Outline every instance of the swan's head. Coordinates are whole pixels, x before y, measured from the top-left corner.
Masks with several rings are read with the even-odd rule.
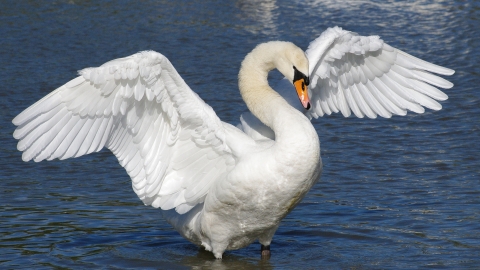
[[[254,77],[255,71],[260,75],[262,82],[267,82],[267,76],[262,76],[275,68],[281,72],[295,87],[298,96],[303,107],[307,109],[311,108],[308,93],[309,75],[309,66],[308,59],[302,49],[290,42],[276,41],[269,42],[260,44],[246,56],[242,64],[239,74],[239,87],[243,98],[248,99],[245,95],[250,89],[245,83],[251,82]]]
[[[308,94],[308,89],[307,87],[309,84],[308,70],[309,66],[308,59],[303,51],[298,47],[292,43],[286,41],[283,45],[284,49],[279,58],[275,60],[276,67],[295,87],[296,91],[301,103],[306,110],[310,109],[310,100]]]

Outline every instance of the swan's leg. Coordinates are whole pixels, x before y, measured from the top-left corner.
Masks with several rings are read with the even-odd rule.
[[[271,255],[270,249],[270,245],[264,246],[266,245],[261,244],[261,259],[270,259]]]
[[[270,249],[270,245],[275,232],[277,229],[279,225],[278,223],[277,225],[269,229],[259,236],[259,239],[258,239],[261,245],[261,258],[264,259],[269,259],[271,255]]]
[[[227,245],[228,242],[215,242],[217,243],[212,243],[212,248],[211,252],[213,253],[217,260],[218,259],[222,259],[222,256],[227,247],[228,243]]]
[[[277,225],[264,232],[264,234],[259,236],[259,239],[258,239],[261,245],[261,258],[264,259],[269,259],[271,255],[270,248],[270,246],[273,236],[279,225],[278,223]]]

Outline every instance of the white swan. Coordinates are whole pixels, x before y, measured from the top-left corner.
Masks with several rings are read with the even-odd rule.
[[[216,258],[221,258],[225,250],[243,248],[258,239],[262,246],[262,254],[269,256],[269,245],[281,219],[289,213],[318,179],[321,171],[319,140],[309,118],[340,111],[347,117],[352,112],[359,117],[380,115],[387,118],[394,114],[404,115],[408,109],[421,114],[424,106],[437,110],[442,107],[434,99],[443,100],[448,97],[435,87],[451,88],[451,83],[428,72],[446,75],[454,74],[452,70],[425,62],[391,47],[375,36],[363,37],[336,27],[328,29],[310,45],[306,53],[291,43],[275,41],[259,45],[243,60],[239,76],[239,89],[251,113],[243,114],[238,128],[219,120],[214,111],[191,90],[178,74],[166,57],[151,50],[108,62],[100,67],[81,70],[80,76],[65,84],[19,114],[12,122],[19,127],[13,132],[24,160],[65,159],[98,151],[105,146],[114,153],[131,178],[133,189],[144,203],[164,210],[164,216],[185,238],[212,251]],[[285,99],[270,88],[267,81],[267,73],[276,67],[286,78],[278,87]],[[297,95],[292,99],[289,93],[294,93],[292,82],[295,86]],[[311,88],[307,89],[310,76]]]

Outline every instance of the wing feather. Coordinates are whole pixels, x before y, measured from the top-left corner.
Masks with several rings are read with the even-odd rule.
[[[369,118],[376,118],[376,114],[380,115],[380,116],[388,118],[388,113],[385,109],[373,95],[368,88],[367,88],[362,84],[356,84],[357,88],[369,107],[372,109],[372,116]]]
[[[91,120],[90,122],[88,118],[84,118],[79,121],[78,121],[76,125],[76,129],[72,129],[71,133],[73,133],[72,139],[70,145],[67,150],[63,158],[77,157],[78,155],[77,154],[81,147],[82,142],[83,142],[86,137],[91,126]],[[37,157],[39,161],[45,159],[43,158]]]
[[[337,27],[328,29],[315,40],[311,42],[306,53],[310,63],[311,93],[312,109],[305,112],[309,117],[316,117],[333,112],[341,111],[344,116],[348,117],[352,112],[358,117],[368,116],[370,118],[374,118],[378,115],[389,118],[392,114],[405,115],[408,110],[418,113],[424,113],[424,107],[438,111],[442,107],[436,100],[445,100],[449,97],[437,88],[448,89],[454,87],[452,83],[432,73],[443,75],[452,75],[455,71],[419,59],[392,47],[385,43],[377,36],[364,37]]]
[[[361,92],[357,86],[358,85],[352,85],[350,88],[352,89],[352,93],[355,101],[359,106],[360,109],[363,113],[364,114],[370,118],[375,118],[376,115],[375,114],[367,103],[363,96],[360,92]]]
[[[385,108],[390,113],[386,115],[390,116],[388,118],[393,114],[397,114],[398,115],[403,113],[403,110],[392,102],[389,98],[380,91],[372,82],[368,81],[369,82],[365,85],[373,95],[378,102]]]
[[[397,107],[401,110],[396,111],[401,115],[405,115],[406,113],[406,100],[399,97],[395,90],[388,88],[382,80],[374,80],[368,83],[377,89],[386,97]]]
[[[353,93],[353,89],[349,88],[344,88],[340,86],[342,88],[338,88],[342,91],[342,90],[345,91],[346,97],[347,102],[349,106],[355,115],[360,118],[363,118],[364,116],[363,112],[360,110],[359,106],[354,97]]]
[[[19,140],[18,149],[23,152],[22,158],[27,161],[32,159],[36,161],[77,157],[100,150],[105,147],[111,150],[132,179],[132,187],[143,202],[164,209],[175,209],[180,213],[185,213],[203,201],[213,183],[222,180],[234,166],[235,160],[232,153],[225,143],[225,132],[223,124],[208,105],[199,98],[180,77],[167,58],[157,52],[147,51],[108,62],[97,68],[87,68],[79,72],[80,76],[68,82],[19,114],[12,122],[18,126],[13,136]]]

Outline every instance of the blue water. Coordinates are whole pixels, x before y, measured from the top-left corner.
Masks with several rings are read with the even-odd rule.
[[[480,70],[478,66],[480,41],[480,1],[333,1],[249,0],[229,1],[156,1],[5,0],[0,2],[0,165],[0,268],[45,269],[129,268],[242,269],[406,269],[417,268],[472,269],[480,267],[480,102]],[[106,151],[71,160],[24,164],[12,135],[14,128],[10,119],[34,102],[75,76],[77,70],[148,49],[160,52],[168,57],[186,81],[226,122],[237,123],[239,114],[246,109],[238,93],[236,77],[241,60],[257,43],[273,40],[289,40],[303,48],[328,27],[336,25],[366,35],[378,34],[388,43],[418,57],[456,70],[456,74],[448,78],[456,85],[446,92],[449,96],[441,111],[375,120],[350,118],[334,115],[314,121],[321,143],[324,170],[321,179],[294,211],[285,218],[275,236],[270,261],[260,261],[258,242],[242,250],[226,252],[222,261],[215,260],[212,254],[201,250],[178,235],[162,218],[158,210],[144,206],[132,190],[129,177],[112,155]]]

